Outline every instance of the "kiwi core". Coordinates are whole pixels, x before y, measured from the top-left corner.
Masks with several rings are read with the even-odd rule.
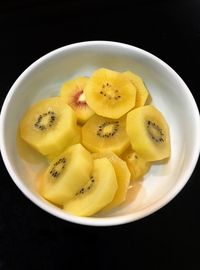
[[[73,100],[73,101],[76,107],[77,106],[85,106],[87,105],[84,92],[82,91],[84,90],[78,90],[78,92],[74,95]]]
[[[40,130],[46,130],[50,128],[55,122],[56,120],[56,116],[55,112],[51,111],[49,111],[45,113],[39,115],[35,123],[34,124],[35,128],[39,129]]]
[[[59,177],[59,176],[62,172],[64,169],[66,165],[66,158],[62,158],[60,159],[56,162],[54,163],[50,172],[51,177],[55,179],[55,178]]]
[[[87,184],[82,188],[81,189],[80,191],[76,193],[76,196],[81,195],[87,192],[92,189],[93,186],[95,182],[95,180],[93,176],[91,176]]]
[[[154,122],[149,120],[147,122],[147,130],[149,135],[155,142],[159,143],[163,143],[164,141],[164,135],[161,128]]]
[[[113,99],[116,100],[121,99],[121,95],[119,94],[119,90],[114,87],[114,86],[107,82],[107,83],[102,84],[102,85],[99,92],[100,94],[101,95],[109,99],[109,100]]]
[[[119,122],[117,121],[109,121],[105,122],[98,126],[98,129],[96,134],[98,135],[96,136],[103,137],[110,137],[114,136],[117,131],[119,127]]]

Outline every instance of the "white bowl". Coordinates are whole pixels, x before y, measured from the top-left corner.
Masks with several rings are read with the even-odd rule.
[[[200,126],[198,109],[191,93],[186,85],[172,68],[155,56],[145,51],[135,47],[121,43],[102,41],[89,41],[66,46],[49,53],[38,60],[25,70],[12,86],[4,102],[1,113],[0,134],[1,152],[6,167],[13,180],[22,192],[32,201],[41,208],[54,215],[65,220],[81,224],[99,226],[104,226],[128,223],[146,216],[156,211],[165,205],[175,197],[184,186],[192,174],[198,158],[200,147]],[[101,213],[94,217],[79,217],[70,215],[41,198],[37,191],[35,181],[35,177],[41,167],[40,164],[31,165],[20,158],[17,152],[16,145],[16,135],[18,123],[23,114],[30,105],[42,98],[51,96],[57,94],[62,83],[67,80],[79,75],[89,75],[96,69],[102,67],[109,68],[118,71],[123,71],[130,70],[141,76],[150,92],[154,103],[158,109],[160,109],[166,118],[170,128],[171,140],[171,157],[168,163],[154,164],[149,172],[144,178],[140,186],[138,184],[129,191],[127,202],[116,209],[106,214]]]

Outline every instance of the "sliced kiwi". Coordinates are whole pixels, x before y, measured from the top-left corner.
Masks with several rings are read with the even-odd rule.
[[[91,173],[93,166],[93,160],[90,153],[80,144],[75,145],[71,146],[63,153],[52,161],[41,179],[39,187],[40,194],[46,199],[56,204],[62,205],[64,203],[68,200],[75,196],[75,195],[80,189],[80,188],[86,184]]]
[[[121,73],[107,69],[103,68],[97,70],[93,73],[86,86],[85,91],[86,100],[89,105],[96,114],[113,119],[117,119],[121,117],[131,109],[135,106],[136,91],[135,87],[126,76]]]
[[[130,173],[125,161],[122,160],[122,159],[112,152],[105,152],[101,153],[96,153],[92,154],[93,158],[96,159],[106,157],[111,163],[115,171],[117,180],[118,188],[113,199],[103,210],[105,210],[107,211],[119,205],[123,202],[125,201],[128,189],[130,182]]]
[[[110,161],[106,158],[102,158],[94,160],[94,165],[92,173],[86,185],[83,185],[76,194],[73,199],[65,203],[64,210],[69,213],[80,216],[90,216],[96,213],[112,201],[117,190],[117,181],[115,171]]]
[[[90,107],[88,105],[85,98],[85,94],[84,91],[86,86],[89,79],[85,77],[79,77],[72,80],[65,82],[62,86],[60,91],[60,95],[63,100],[69,105],[70,105],[75,112],[77,117],[78,123],[80,124],[84,124],[94,113]]]
[[[127,118],[126,130],[131,142],[132,147],[136,152],[140,156],[144,159],[148,161],[161,160],[170,157],[170,141],[169,128],[165,119],[161,112],[151,105],[141,107],[137,108],[128,113]]]
[[[146,87],[141,77],[140,77],[134,73],[129,71],[125,71],[127,72],[122,73],[127,76],[127,77],[136,88],[136,95],[135,108],[138,107],[143,106],[146,102],[148,98],[149,94],[149,92]]]
[[[76,141],[76,144],[80,138],[80,133],[77,126],[76,121],[76,116],[74,112],[71,107],[65,104],[61,98],[57,97],[53,97],[42,100],[35,104],[30,107],[26,112],[20,122],[19,126],[20,134],[21,138],[38,151],[43,155],[47,155],[55,153],[59,153]],[[75,137],[78,140],[74,140]]]
[[[129,139],[126,133],[125,126],[126,122],[126,118],[124,117],[121,118],[116,120],[115,119],[111,119],[96,115],[95,115],[90,118],[82,128],[82,141],[83,145],[91,151],[94,152],[98,152],[111,151],[119,155],[128,147],[129,143]]]
[[[131,174],[131,180],[138,180],[142,178],[149,170],[151,166],[151,162],[149,162],[145,160],[141,157],[134,151],[133,151],[130,146],[123,154],[122,157],[126,162],[128,167]]]

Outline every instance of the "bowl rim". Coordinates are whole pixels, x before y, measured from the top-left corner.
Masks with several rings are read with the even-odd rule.
[[[124,224],[135,221],[145,217],[157,211],[169,203],[183,188],[191,177],[199,157],[200,147],[200,140],[196,140],[196,147],[193,153],[191,161],[184,174],[181,181],[177,182],[173,187],[166,195],[150,205],[139,210],[133,213],[121,216],[107,217],[80,217],[71,215],[43,201],[34,195],[25,185],[15,173],[10,163],[5,144],[4,124],[7,111],[11,99],[18,86],[28,74],[45,60],[72,48],[78,49],[76,48],[99,45],[115,47],[126,49],[130,49],[143,54],[155,61],[169,71],[172,76],[180,83],[192,105],[194,116],[193,120],[196,124],[196,138],[200,138],[200,120],[198,108],[194,98],[188,87],[179,75],[169,65],[153,54],[135,46],[119,42],[99,40],[92,41],[84,41],[63,46],[48,53],[41,57],[30,65],[17,79],[11,87],[5,99],[1,110],[0,121],[0,148],[3,161],[10,176],[14,182],[27,198],[42,209],[51,214],[64,220],[78,224],[96,226],[108,226]]]

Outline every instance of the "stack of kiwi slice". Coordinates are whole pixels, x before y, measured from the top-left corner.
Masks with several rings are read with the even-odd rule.
[[[95,71],[90,77],[79,77],[62,84],[58,97],[51,97],[40,101],[33,105],[26,111],[19,124],[20,138],[48,159],[48,165],[39,181],[39,193],[47,200],[61,207],[70,214],[82,216],[91,216],[100,211],[108,211],[118,206],[124,202],[131,182],[141,179],[147,173],[154,161],[170,158],[170,138],[168,125],[163,115],[155,106],[148,104],[149,92],[140,77],[132,72],[128,71],[122,73],[102,68]]]

